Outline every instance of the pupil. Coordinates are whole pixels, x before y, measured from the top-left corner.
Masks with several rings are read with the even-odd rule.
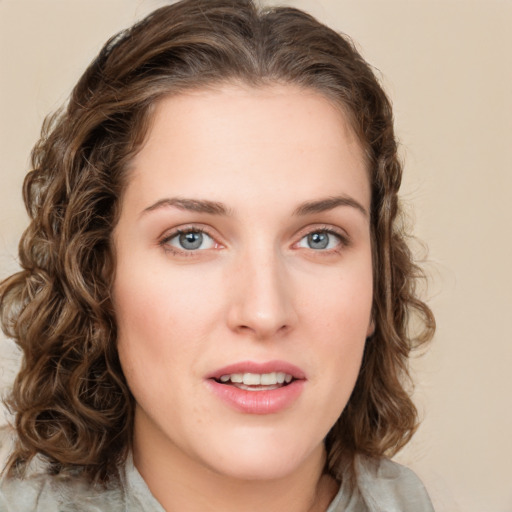
[[[196,232],[189,232],[187,233],[182,233],[179,238],[180,245],[185,249],[190,250],[198,249],[202,245],[203,237],[202,233]]]
[[[310,248],[315,249],[324,249],[328,246],[329,240],[327,233],[318,232],[308,235],[308,244]]]

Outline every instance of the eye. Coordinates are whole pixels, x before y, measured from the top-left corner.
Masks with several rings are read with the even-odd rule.
[[[193,230],[179,231],[175,234],[167,238],[163,242],[164,244],[180,250],[188,251],[203,250],[214,248],[216,244],[213,238],[203,231],[194,228]]]
[[[308,234],[301,239],[297,245],[299,247],[303,248],[307,248],[315,250],[325,250],[334,249],[339,246],[342,242],[342,237],[338,234],[328,230],[317,230],[319,231],[314,231]]]

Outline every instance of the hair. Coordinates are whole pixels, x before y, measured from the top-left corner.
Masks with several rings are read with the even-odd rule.
[[[4,333],[15,340],[23,355],[20,370],[6,403],[13,416],[18,441],[7,465],[9,476],[22,475],[34,456],[42,457],[51,473],[81,472],[91,481],[108,482],[125,459],[131,446],[134,401],[122,372],[116,348],[116,321],[111,292],[116,267],[112,236],[133,157],[143,144],[158,100],[170,94],[227,83],[241,83],[256,87],[280,83],[317,91],[343,108],[366,154],[371,187],[371,228],[374,276],[373,317],[375,331],[366,342],[361,370],[348,404],[326,438],[328,472],[339,479],[342,465],[359,453],[371,457],[391,456],[409,441],[417,426],[417,411],[410,397],[409,352],[431,339],[435,325],[431,311],[418,297],[415,284],[422,275],[409,250],[397,195],[402,173],[394,131],[391,105],[374,74],[348,38],[333,31],[304,12],[290,7],[260,8],[250,0],[185,0],[159,9],[109,40],[75,86],[66,108],[44,121],[41,139],[32,152],[32,169],[26,176],[22,195],[31,220],[19,243],[20,271],[0,283],[0,312]],[[410,331],[411,315],[415,315],[416,336]]]

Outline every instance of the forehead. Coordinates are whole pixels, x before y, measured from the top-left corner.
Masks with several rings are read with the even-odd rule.
[[[249,188],[264,190],[270,194],[292,188],[300,195],[329,195],[329,190],[345,176],[346,186],[359,189],[360,201],[369,203],[369,187],[363,150],[342,109],[319,92],[290,85],[274,85],[256,88],[248,86],[230,84],[168,96],[158,102],[143,146],[132,163],[132,175],[130,181],[140,194],[147,192],[154,196],[159,194],[161,186],[168,186],[187,196],[200,194],[213,196],[237,190],[239,196],[249,192]]]
[[[350,140],[351,145],[360,147],[359,142],[351,124],[351,115],[346,112],[345,106],[317,90],[292,84],[269,84],[256,87],[241,82],[230,83],[213,84],[208,87],[194,89],[165,96],[155,103],[151,126],[146,138],[146,143],[151,138],[156,142],[155,131],[161,131],[162,125],[170,125],[170,113],[180,118],[182,131],[191,125],[196,135],[201,135],[200,126],[206,122],[205,127],[229,128],[231,136],[236,137],[238,132],[232,130],[237,124],[244,127],[243,137],[251,136],[250,125],[254,128],[253,134],[256,138],[262,135],[258,128],[266,124],[269,135],[285,127],[287,132],[281,132],[282,136],[289,132],[292,123],[301,122],[294,127],[294,136],[302,135],[312,142],[315,137],[324,138],[328,131],[333,135],[326,140],[339,136]],[[218,132],[218,136],[225,136],[228,132]],[[314,123],[321,117],[323,123]],[[212,132],[209,136],[214,137],[217,132]]]

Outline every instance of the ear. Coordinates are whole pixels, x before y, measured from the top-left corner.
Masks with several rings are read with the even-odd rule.
[[[369,323],[366,335],[366,338],[368,338],[374,334],[375,330],[375,323],[372,316]]]

